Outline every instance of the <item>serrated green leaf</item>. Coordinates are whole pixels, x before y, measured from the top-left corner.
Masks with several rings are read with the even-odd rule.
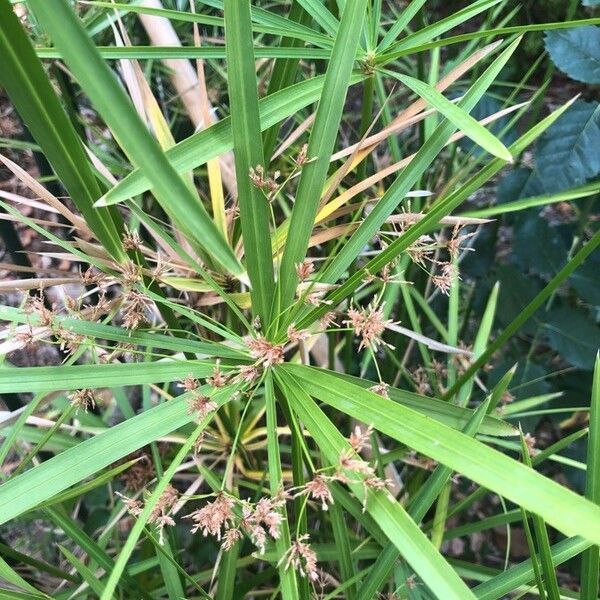
[[[579,186],[600,173],[600,157],[596,149],[600,143],[600,104],[596,102],[586,102],[578,99],[540,138],[535,155],[535,171],[548,192],[556,192]]]
[[[545,36],[545,46],[552,60],[557,67],[573,79],[590,84],[600,83],[600,26],[586,26],[554,31],[548,31]]]

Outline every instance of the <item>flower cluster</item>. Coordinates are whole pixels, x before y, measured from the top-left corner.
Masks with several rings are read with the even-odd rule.
[[[277,171],[271,176],[265,173],[264,167],[260,164],[255,167],[249,169],[249,175],[251,183],[265,194],[266,198],[271,201],[279,187],[277,180],[281,173]]]
[[[171,514],[174,507],[178,499],[178,491],[169,483],[152,508],[147,522],[155,525],[159,532],[159,541],[161,545],[164,543],[164,528],[167,526],[174,526],[175,522]],[[144,511],[144,504],[141,500],[132,499],[116,491],[117,496],[121,498],[127,510],[132,516],[137,517]]]
[[[96,399],[94,394],[92,390],[87,388],[77,390],[68,395],[67,397],[70,401],[71,405],[77,409],[75,410],[83,409],[86,413],[90,408],[93,409],[96,407]]]
[[[373,349],[383,343],[382,338],[383,333],[388,325],[392,323],[392,320],[384,318],[383,305],[377,306],[372,303],[366,308],[350,308],[347,313],[349,318],[343,322],[352,328],[357,336],[361,336],[362,338],[359,348],[369,347]]]
[[[255,338],[250,338],[246,343],[252,357],[258,360],[259,363],[264,367],[269,367],[273,365],[282,363],[284,359],[284,345],[272,343],[262,336],[259,336]]]
[[[233,545],[246,534],[261,553],[264,553],[268,536],[275,540],[280,537],[280,530],[283,519],[281,508],[285,502],[285,496],[272,498],[264,497],[254,504],[247,500],[242,501],[222,492],[210,503],[186,516],[194,522],[191,533],[201,532],[204,537],[212,536],[221,542],[222,548],[226,551],[230,550]]]

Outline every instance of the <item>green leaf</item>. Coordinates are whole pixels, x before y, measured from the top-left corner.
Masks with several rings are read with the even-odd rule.
[[[232,149],[233,145],[230,116],[193,135],[166,151],[166,156],[178,173],[189,171]],[[325,77],[318,76],[291,86],[260,100],[259,105],[261,129],[263,131],[301,110],[320,98]],[[152,184],[147,176],[140,169],[136,169],[103,196],[102,202],[112,204],[124,201],[151,188]],[[356,83],[363,78],[355,74],[351,79],[351,84]]]
[[[459,106],[447,99],[433,87],[412,77],[404,75],[397,75],[397,79],[402,82],[431,106],[436,109],[469,138],[491,154],[501,159],[512,163],[513,159],[509,151],[500,140]]]
[[[207,377],[212,371],[215,363],[208,361],[183,361],[140,362],[134,365],[123,363],[41,367],[6,368],[0,370],[0,393],[15,392],[27,393],[48,392],[86,388],[94,389],[113,386],[137,385],[180,380],[191,374],[195,377]]]
[[[455,429],[461,429],[465,427],[472,417],[474,411],[444,401],[424,396],[394,387],[388,387],[388,394],[390,399],[437,421]],[[495,416],[486,416],[483,420],[479,432],[486,435],[503,436],[513,436],[518,435],[518,430],[512,425]],[[336,372],[336,376],[358,386],[366,390],[376,384],[373,381]]]
[[[410,499],[408,514],[418,523],[423,519],[449,481],[452,474],[452,469],[439,464],[425,482]],[[358,600],[371,600],[387,579],[398,557],[398,553],[394,545],[387,545],[373,565],[359,590],[358,595]],[[484,401],[474,412],[463,430],[466,435],[474,436],[482,424],[489,406],[489,401]]]
[[[226,41],[228,68],[228,87],[233,137],[239,208],[247,269],[251,285],[252,308],[255,315],[259,316],[264,326],[268,326],[274,289],[274,279],[269,220],[271,212],[267,198],[250,180],[250,170],[265,165],[260,125],[253,44],[250,16],[250,0],[225,0]]]
[[[499,159],[494,159],[474,175],[462,186],[448,196],[441,199],[432,206],[423,219],[411,227],[401,236],[368,262],[366,266],[356,272],[330,294],[326,299],[335,305],[350,295],[363,284],[365,275],[378,273],[384,266],[396,258],[421,236],[433,230],[440,219],[449,214],[457,207],[479,189],[506,164]],[[510,147],[511,154],[515,157],[519,155],[553,123],[559,118],[571,104],[567,103],[535,125],[515,142]],[[299,320],[297,324],[299,328],[305,327],[332,308],[326,303],[314,309],[306,316]],[[580,264],[583,260],[594,248],[593,244],[579,255],[577,264]],[[570,274],[575,267],[571,266],[566,276]],[[472,374],[465,375],[465,380],[469,378]]]
[[[298,379],[307,392],[337,409],[373,426],[383,433],[436,460],[530,511],[540,515],[550,524],[568,535],[581,535],[594,542],[600,541],[600,509],[582,497],[529,469],[523,465],[463,434],[425,417],[416,412],[349,383],[319,369],[290,364],[281,367]],[[573,519],[571,515],[575,509],[581,518]]]
[[[587,463],[585,495],[592,503],[600,504],[600,467],[598,463],[600,459],[600,358],[597,354],[596,358],[591,398],[590,415],[590,426],[587,449]],[[597,545],[586,550],[582,555],[580,600],[596,600],[599,589],[600,551]]]
[[[105,60],[132,59],[152,59],[156,60],[169,59],[226,59],[226,46],[146,46],[140,45],[138,46],[96,46],[97,53]],[[331,54],[330,50],[324,48],[269,46],[267,47],[254,47],[255,58],[289,58],[319,60],[328,60]],[[53,59],[63,59],[63,54],[58,48],[37,48],[36,53],[38,58]]]
[[[340,25],[338,21],[327,8],[325,4],[320,0],[297,0],[303,7],[323,29],[326,32],[331,36],[335,38],[338,34],[338,29]]]
[[[189,415],[185,395],[161,404],[67,450],[3,484],[0,488],[0,505],[5,506],[0,516],[0,524],[7,522],[32,509],[50,498],[125,456],[192,421],[195,416]],[[226,402],[227,398],[222,399],[222,403]]]
[[[348,88],[352,80],[351,74],[367,4],[366,0],[348,0],[343,14],[332,52],[308,145],[308,157],[310,161],[302,169],[291,217],[285,250],[282,258],[278,288],[281,309],[285,309],[293,299],[298,279],[294,266],[304,260],[322,192],[326,179],[331,157],[338,132]]]
[[[520,586],[528,583],[534,578],[534,572],[531,558],[509,569],[481,584],[472,589],[479,600],[499,600]],[[557,566],[576,556],[590,546],[590,542],[580,537],[574,537],[555,544],[551,547],[553,565]]]
[[[539,549],[540,561],[539,563],[543,577],[544,589],[547,594],[549,600],[560,600],[560,594],[555,570],[553,565],[550,545],[548,533],[544,520],[538,515],[534,514],[532,517],[537,545]],[[527,467],[532,468],[532,463],[527,444],[523,435],[521,433],[521,453],[523,457],[523,462]],[[527,525],[527,514],[525,513],[523,522]]]
[[[122,575],[126,569],[127,563],[150,516],[180,465],[192,449],[196,441],[213,417],[215,413],[210,413],[198,421],[197,425],[189,435],[158,481],[150,496],[145,500],[144,507],[138,516],[133,527],[128,534],[126,542],[121,549],[100,600],[109,600],[118,585]],[[210,398],[219,408],[228,401],[241,385],[233,384],[217,390]],[[207,392],[211,386],[204,386]]]
[[[547,314],[541,327],[542,333],[548,338],[550,346],[562,355],[567,362],[579,368],[589,370],[593,369],[595,356],[600,346],[600,329],[593,320],[589,317],[587,312],[576,308],[563,307],[554,310]]]
[[[472,593],[427,538],[398,502],[386,491],[367,491],[361,483],[348,483],[354,494],[364,502],[365,509],[373,517],[387,537],[391,540],[405,559],[437,597],[446,600],[466,600],[473,597]],[[286,369],[276,370],[276,376],[281,383],[294,411],[303,422],[321,451],[331,464],[337,464],[340,456],[351,448],[342,435],[318,406],[305,391],[305,386],[289,374],[293,371]]]
[[[189,339],[180,339],[157,332],[137,330],[133,331],[118,327],[61,315],[55,315],[55,324],[74,333],[99,339],[150,347],[154,349],[168,350],[173,352],[194,353],[215,357],[238,359],[244,358],[244,354],[234,349],[215,342]],[[39,317],[14,307],[0,305],[0,320],[8,321],[14,323],[29,323],[34,326],[39,324]]]
[[[225,268],[235,275],[241,274],[242,269],[232,250],[211,219],[203,205],[197,200],[186,183],[175,171],[166,158],[158,143],[138,116],[132,104],[115,77],[99,54],[66,0],[58,0],[51,5],[43,0],[31,0],[29,6],[61,52],[65,61],[134,164],[138,165],[153,184],[155,194],[163,208],[174,216],[180,227],[189,232],[208,253]]]
[[[545,36],[545,46],[554,64],[563,72],[573,79],[590,84],[600,83],[600,28],[592,25],[555,31],[548,31]]]
[[[67,560],[75,569],[89,586],[96,596],[100,596],[104,589],[104,585],[88,567],[67,549],[60,545],[58,547]]]
[[[540,195],[525,197],[513,201],[505,202],[486,208],[470,210],[460,214],[459,216],[480,218],[500,215],[525,210],[529,208],[544,206],[550,204],[579,199],[595,195],[600,192],[600,182],[594,180],[594,182],[572,189],[554,194]]]
[[[272,377],[269,372],[265,379],[265,396],[268,456],[269,478],[271,496],[276,497],[283,485],[283,476],[281,466],[281,460],[278,436],[278,428],[277,414]],[[285,561],[281,561],[291,544],[290,529],[285,508],[283,506],[284,516],[281,526],[281,534],[275,542],[277,553],[277,563],[283,600],[299,600],[296,570],[285,568]]]
[[[253,20],[252,29],[257,32],[281,35],[306,41],[322,47],[331,47],[333,40],[293,21],[287,19],[273,12],[251,6],[251,12]],[[92,1],[88,4],[115,10],[157,16],[177,21],[192,22],[220,27],[224,27],[225,23],[223,18],[210,15],[188,12],[179,10],[173,10],[141,5],[105,2],[101,1]]]
[[[15,14],[8,0],[0,0],[0,52],[3,64],[0,74],[0,83],[7,91],[13,103],[79,210],[99,241],[116,260],[125,259],[119,233],[123,224],[117,212],[103,208],[94,208],[93,204],[101,194],[99,187],[87,156],[73,126],[64,111],[26,33]]]
[[[369,242],[423,174],[446,144],[455,129],[453,124],[446,121],[436,128],[432,136],[424,143],[411,161],[389,187],[357,229],[321,274],[320,280],[329,283],[334,283],[339,279],[365,246]],[[505,49],[484,72],[462,98],[460,105],[466,111],[471,110],[495,79],[518,46],[518,39]],[[406,240],[406,234],[387,247],[387,251],[401,240]],[[370,271],[373,275],[377,271]],[[422,220],[417,226],[422,224]]]
[[[407,36],[403,39],[390,47],[390,52],[394,54],[406,50],[412,53],[419,45],[429,41],[451,29],[460,25],[466,21],[497,4],[500,0],[480,0],[471,3],[461,10],[455,12],[449,16],[421,29]],[[442,45],[446,41],[442,39]]]
[[[548,192],[558,192],[584,184],[590,179],[600,174],[600,157],[596,149],[600,143],[600,104],[596,102],[586,102],[578,100],[540,138],[535,155],[535,170]]]

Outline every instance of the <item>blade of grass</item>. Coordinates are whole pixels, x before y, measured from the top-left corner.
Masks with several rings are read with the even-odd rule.
[[[395,209],[400,201],[405,197],[442,149],[454,131],[456,126],[449,122],[443,122],[419,150],[413,159],[389,187],[347,242],[321,275],[320,281],[333,283],[339,279],[348,267]],[[459,106],[467,112],[471,110],[496,79],[501,70],[515,51],[520,40],[515,40],[494,61],[477,80],[460,101]]]
[[[43,515],[48,517],[55,526],[61,529],[68,538],[69,538],[87,554],[89,558],[106,571],[110,570],[114,563],[112,558],[90,537],[85,532],[78,524],[59,507],[48,507],[42,510]],[[121,586],[137,597],[138,595],[146,600],[153,598],[144,590],[138,586],[133,578],[127,572],[120,581]]]
[[[474,142],[491,154],[512,164],[513,159],[510,153],[501,141],[458,105],[448,100],[434,88],[427,84],[412,77],[404,75],[399,75],[395,77],[417,94],[431,106],[436,109]]]
[[[104,589],[104,585],[92,571],[87,566],[68,550],[61,545],[57,546],[67,560],[76,570],[81,576],[95,595],[100,596]]]
[[[193,416],[188,414],[186,396],[180,396],[169,402],[163,403],[92,438],[82,442],[0,486],[0,504],[3,508],[0,518],[0,524],[15,518],[116,461],[155,440],[170,433],[193,420]]]
[[[227,117],[208,128],[193,135],[177,144],[164,154],[179,174],[189,171],[232,149],[233,145],[231,127],[231,118]],[[322,75],[290,86],[259,101],[261,127],[263,131],[319,100],[325,79]],[[102,197],[102,203],[112,204],[124,201],[151,188],[152,184],[146,175],[140,169],[136,169]],[[363,78],[359,75],[353,75],[350,81],[352,85]]]
[[[273,94],[282,90],[293,84],[299,67],[299,60],[290,58],[276,60],[270,77],[267,95]],[[268,166],[274,151],[280,127],[277,123],[265,131],[263,135],[263,140],[264,154]],[[310,26],[312,19],[297,0],[293,0],[287,18],[288,22],[298,23],[304,26]],[[297,47],[302,45],[301,40],[282,37],[280,46],[292,46]]]
[[[99,600],[109,600],[117,586],[138,540],[154,507],[170,482],[176,470],[193,447],[197,439],[212,419],[212,414],[203,418],[181,447],[158,482],[152,493],[145,503],[144,508],[138,517],[124,544],[107,581],[104,591]],[[220,407],[228,401],[239,386],[228,386],[218,390],[212,397],[212,401]]]
[[[540,557],[540,566],[544,584],[544,588],[550,600],[560,600],[560,593],[555,571],[553,566],[549,538],[545,522],[539,515],[533,514],[532,519],[536,539]],[[524,463],[527,467],[532,468],[531,457],[524,437],[521,433],[521,453]],[[524,522],[527,517],[525,514]]]
[[[389,46],[393,44],[396,39],[409,24],[410,22],[416,15],[427,0],[412,0],[409,5],[404,8],[399,16],[385,34],[376,49],[376,53],[379,54],[383,53]]]
[[[225,0],[226,43],[228,67],[228,84],[240,216],[247,268],[251,286],[252,309],[255,316],[259,316],[263,325],[268,327],[274,290],[274,279],[269,226],[270,209],[269,204],[263,193],[250,181],[250,170],[259,166],[264,169],[264,159],[260,126],[249,0]]]
[[[14,570],[10,566],[0,555],[0,577],[9,583],[27,592],[27,595],[22,597],[37,599],[47,599],[51,597],[39,591],[33,586],[30,584]]]
[[[61,105],[27,35],[23,29],[8,0],[0,0],[0,53],[3,57],[3,66],[0,72],[0,82],[7,91],[12,101],[79,210],[96,237],[113,258],[122,261],[126,257],[120,238],[122,223],[119,215],[113,210],[93,207],[101,192],[82,144]]]
[[[402,41],[402,49],[378,55],[376,59],[377,64],[386,64],[394,61],[404,56],[418,52],[424,52],[439,47],[446,46],[476,39],[502,36],[519,35],[536,32],[553,30],[600,24],[600,18],[591,18],[578,20],[567,20],[559,22],[531,23],[524,25],[505,27],[490,29],[484,28],[478,31],[440,39],[429,43],[412,45],[419,38],[408,36]],[[419,41],[432,38],[439,34],[437,28],[422,35],[423,30],[411,35],[420,36]]]
[[[12,392],[51,392],[61,390],[72,390],[84,388],[100,388],[108,386],[138,385],[179,380],[184,379],[189,373],[197,377],[205,377],[211,374],[215,363],[207,361],[168,361],[139,364],[133,370],[130,364],[123,363],[41,367],[8,368],[0,370],[0,393]]]
[[[63,54],[63,58],[113,132],[132,161],[143,170],[153,185],[156,196],[163,208],[174,215],[178,223],[191,233],[194,239],[217,261],[235,276],[243,270],[226,241],[216,228],[202,204],[198,203],[182,178],[176,173],[157,143],[137,114],[115,77],[101,57],[67,2],[63,0],[58,0],[50,5],[42,0],[32,0],[29,6]]]
[[[520,328],[554,293],[558,288],[585,260],[600,244],[600,229],[590,239],[567,263],[503,331],[486,350],[462,375],[454,385],[448,391],[445,396],[449,398],[458,392],[462,387],[489,359],[496,351],[503,347],[506,343]]]
[[[418,413],[382,397],[351,384],[327,371],[290,363],[279,367],[298,379],[307,392],[333,407],[363,422],[372,423],[375,429],[440,462],[487,488],[541,516],[551,525],[568,535],[581,535],[594,542],[600,538],[600,508],[569,490],[529,469],[520,463],[470,437],[424,417]],[[573,510],[577,510],[582,518],[574,521],[570,516]]]
[[[289,234],[282,259],[280,277],[277,290],[279,295],[280,309],[285,309],[293,299],[298,279],[294,266],[303,261],[306,255],[313,224],[326,178],[330,160],[342,115],[344,103],[358,46],[358,41],[366,8],[366,0],[349,0],[343,14],[328,67],[312,131],[309,139],[307,155],[310,161],[302,169],[290,222]]]
[[[507,570],[483,583],[476,586],[473,590],[476,596],[480,600],[498,600],[504,597],[522,585],[528,584],[534,577],[534,572],[531,558]],[[551,546],[552,556],[552,562],[555,567],[576,556],[588,548],[592,544],[578,536],[560,542]]]
[[[587,449],[587,468],[585,494],[588,499],[596,504],[600,504],[600,467],[598,463],[600,459],[600,358],[597,354],[595,363],[590,410],[590,425]],[[595,600],[598,595],[599,584],[598,580],[600,563],[598,546],[593,546],[585,551],[582,556],[580,600]]]
[[[372,490],[368,493],[360,483],[350,483],[349,486],[357,497],[362,500],[368,494],[365,505],[366,509],[380,526],[385,534],[396,546],[410,565],[426,581],[428,586],[438,598],[464,600],[474,597],[471,592],[448,564],[441,556],[398,502],[387,492]],[[303,386],[285,371],[277,369],[276,376],[285,389],[294,411],[303,422],[330,463],[337,464],[340,456],[352,448],[338,430],[305,391]]]
[[[235,359],[244,358],[244,353],[216,342],[187,339],[180,339],[151,331],[145,332],[140,330],[132,331],[118,327],[57,314],[54,318],[56,325],[78,334],[93,338],[150,347],[174,352],[189,353],[195,353],[206,356]],[[27,314],[22,310],[12,307],[0,305],[0,320],[16,323],[29,323],[33,326],[39,325],[40,321],[38,316],[31,314]]]
[[[256,7],[252,7],[252,30],[261,33],[267,33],[275,35],[281,35],[311,43],[321,47],[331,47],[332,41],[324,35],[314,31],[308,27],[294,21],[290,21],[275,13]],[[156,8],[140,5],[97,1],[81,2],[89,5],[129,12],[152,15],[176,21],[189,22],[220,27],[225,27],[225,21],[222,17],[178,10]]]
[[[265,379],[265,396],[268,454],[269,479],[271,496],[275,498],[283,486],[283,476],[281,466],[280,448],[278,438],[276,403],[273,386],[272,376],[269,372]],[[275,542],[277,553],[277,561],[281,590],[282,600],[297,600],[299,596],[298,591],[297,576],[295,570],[285,568],[285,563],[282,559],[291,545],[289,524],[284,506],[283,520],[281,526],[281,535]]]
[[[404,251],[421,236],[431,231],[441,219],[449,214],[502,168],[505,163],[499,159],[494,159],[470,179],[455,192],[435,203],[422,220],[412,226],[400,237],[392,242],[389,246],[368,262],[366,266],[355,273],[329,295],[326,300],[335,305],[355,291],[363,282],[366,275],[375,274]],[[509,148],[513,156],[518,156],[567,110],[574,100],[572,100],[555,111],[534,126],[513,144]],[[307,326],[331,309],[331,305],[323,302],[323,305],[314,309],[306,316],[297,320],[297,327],[302,328]]]
[[[468,211],[459,215],[466,217],[484,217],[495,216],[523,210],[534,207],[583,198],[595,195],[600,192],[600,182],[596,181],[561,193],[531,197],[505,203],[487,208],[478,209],[473,211]]]
[[[391,400],[455,429],[462,429],[468,424],[473,414],[472,410],[443,401],[421,395],[394,387],[388,387],[388,394]],[[496,417],[486,416],[483,420],[479,432],[489,435],[502,436],[518,436],[518,429]],[[346,381],[365,389],[372,387],[375,382],[338,372],[337,376]]]
[[[434,503],[442,490],[447,484],[452,474],[452,469],[439,464],[433,472],[410,500],[408,507],[408,513],[416,523],[420,523]],[[357,600],[371,600],[387,580],[394,565],[399,556],[397,549],[393,544],[388,544],[373,565],[358,591]],[[487,401],[480,404],[469,420],[463,430],[466,435],[474,436],[480,427],[486,415],[489,404]]]
[[[336,38],[340,24],[333,14],[329,11],[324,3],[319,0],[298,0],[298,1],[308,13],[312,16],[316,23],[320,25],[323,30],[332,37]],[[350,0],[349,4],[353,1]]]

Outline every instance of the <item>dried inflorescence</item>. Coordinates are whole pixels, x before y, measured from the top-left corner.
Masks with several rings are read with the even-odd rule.
[[[308,161],[308,144],[304,143],[294,161],[296,167],[300,168],[304,166]]]
[[[394,322],[390,319],[386,319],[383,310],[383,305],[378,306],[372,303],[366,308],[350,308],[347,313],[349,318],[343,322],[350,326],[354,331],[355,335],[362,337],[359,349],[366,347],[374,349],[383,343],[382,336],[387,326]]]
[[[309,538],[309,534],[304,534],[296,539],[291,546],[281,558],[277,566],[284,564],[286,570],[292,568],[298,572],[301,576],[306,577],[312,581],[318,580],[317,561],[317,557],[315,552],[310,546],[308,542]]]
[[[156,526],[159,533],[159,543],[164,545],[164,528],[167,526],[174,526],[175,522],[171,514],[173,508],[177,502],[178,498],[178,492],[174,487],[168,484],[150,511],[147,522]],[[130,498],[116,491],[116,494],[123,502],[127,510],[132,516],[137,517],[144,511],[144,504],[139,500]]]
[[[348,440],[353,450],[358,453],[362,451],[369,443],[370,437],[373,431],[373,427],[370,424],[364,431],[360,425],[356,425],[350,435]]]
[[[389,398],[389,392],[388,394],[389,386],[389,385],[383,382],[380,382],[380,383],[372,386],[368,388],[368,391],[370,391],[376,394],[385,398]]]
[[[223,374],[220,368],[220,361],[217,359],[212,375],[206,378],[206,383],[216,388],[221,388],[228,384],[229,379],[227,375]]]
[[[123,248],[128,251],[139,251],[141,247],[141,240],[139,235],[137,231],[131,231],[125,226],[125,231],[122,236]]]
[[[128,329],[132,330],[137,329],[140,325],[148,322],[147,316],[147,312],[153,305],[153,301],[143,294],[136,290],[131,289],[125,295],[122,309],[123,321],[123,325]]]
[[[249,176],[252,184],[263,192],[269,201],[271,201],[279,187],[277,180],[280,175],[279,171],[274,172],[272,176],[266,175],[263,165],[258,165],[255,167],[249,169]]]
[[[335,320],[336,316],[335,311],[327,311],[320,319],[320,327],[325,330],[332,326],[338,326]]]
[[[130,460],[137,459],[133,464],[119,475],[119,479],[123,484],[125,490],[137,492],[142,490],[146,485],[156,474],[153,463],[148,453],[143,450],[138,450],[115,464],[118,465]]]
[[[322,510],[327,511],[329,506],[333,504],[334,502],[332,494],[328,484],[329,478],[322,474],[316,474],[312,480],[306,483],[303,489],[295,495],[299,496],[302,495],[307,495],[308,497],[321,503]]]
[[[235,499],[225,494],[219,494],[213,502],[210,502],[200,509],[195,511],[187,516],[193,520],[194,524],[191,530],[193,534],[201,530],[203,537],[210,535],[217,538],[217,540],[221,540],[223,529],[233,524],[234,520],[233,508],[235,505]]]
[[[25,302],[24,311],[27,316],[35,316],[38,321],[34,324],[44,327],[52,327],[56,315],[54,310],[49,309],[45,306],[41,291],[39,295],[33,296],[29,296]]]
[[[276,344],[259,335],[257,338],[250,338],[246,343],[252,357],[256,359],[265,367],[269,367],[273,365],[282,363],[284,360],[284,348],[283,344]]]
[[[293,324],[288,327],[287,332],[287,336],[289,341],[293,343],[297,343],[305,340],[309,338],[311,334],[308,330],[298,330]]]
[[[266,543],[269,536],[275,540],[279,538],[281,533],[280,529],[283,521],[283,516],[281,508],[285,502],[284,496],[278,496],[274,498],[263,497],[255,505],[248,501],[241,501],[224,493],[220,493],[215,500],[186,516],[193,520],[192,533],[201,532],[204,537],[211,536],[222,542],[222,548],[227,551],[240,539],[246,534],[262,554],[265,549]]]
[[[218,407],[216,403],[212,401],[210,397],[203,394],[196,390],[187,401],[188,405],[187,415],[197,414],[196,415],[199,420],[204,419],[209,413],[216,411]]]
[[[304,282],[313,274],[314,270],[314,264],[310,259],[305,259],[304,261],[295,265],[296,273],[300,281]]]
[[[234,382],[239,383],[254,383],[260,374],[259,370],[256,366],[252,365],[243,365],[239,367],[238,373],[233,379]]]
[[[83,409],[86,413],[90,408],[93,409],[96,407],[96,399],[93,390],[85,388],[73,392],[66,397],[70,400],[71,405],[77,409],[75,410]]]

